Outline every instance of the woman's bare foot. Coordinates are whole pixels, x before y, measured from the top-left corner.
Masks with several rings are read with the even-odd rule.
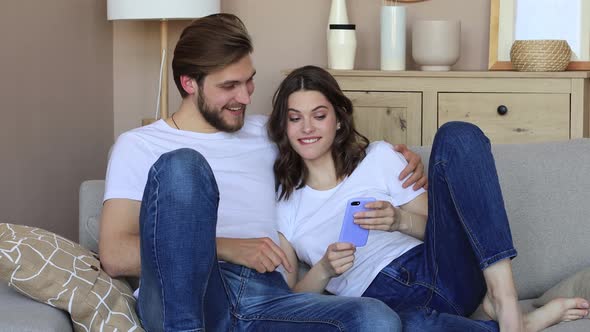
[[[484,298],[482,305],[484,312],[494,320],[498,322],[501,332],[525,332],[525,320],[523,317],[516,295],[510,296],[494,297],[488,292]]]
[[[536,332],[561,322],[577,320],[588,317],[589,313],[589,302],[581,298],[559,298],[551,301],[545,305],[529,313],[524,316],[524,328],[526,332]],[[501,331],[512,331],[511,327],[502,326],[497,310],[488,294],[485,295],[482,305],[484,311],[490,318],[499,322]],[[520,312],[520,307],[517,311]]]
[[[580,319],[588,316],[589,312],[589,302],[581,298],[558,298],[549,302],[545,305],[526,315],[525,320],[526,332],[536,332],[558,323],[565,321],[570,321]]]
[[[521,309],[518,303],[517,293],[513,278],[511,263],[509,259],[504,259],[493,264],[484,269],[483,272],[488,291],[484,297],[483,306],[484,311],[493,319],[497,321],[501,332],[525,332],[525,323]]]

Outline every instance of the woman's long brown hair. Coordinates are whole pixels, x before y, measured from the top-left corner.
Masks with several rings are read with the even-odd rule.
[[[308,176],[308,171],[302,159],[292,148],[287,137],[288,109],[288,97],[296,91],[317,91],[323,94],[335,109],[337,119],[340,123],[340,128],[337,132],[332,147],[332,154],[336,170],[336,177],[340,179],[351,174],[366,155],[366,148],[370,142],[367,138],[356,131],[352,117],[353,107],[352,102],[345,96],[335,79],[324,69],[314,66],[304,66],[291,72],[280,85],[274,95],[272,103],[273,109],[268,122],[268,129],[269,137],[278,146],[278,155],[274,164],[275,188],[279,195],[278,200],[289,199],[294,190],[302,188],[305,184]]]

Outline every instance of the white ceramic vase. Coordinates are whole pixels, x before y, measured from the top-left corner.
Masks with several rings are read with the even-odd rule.
[[[331,4],[327,30],[328,65],[329,69],[353,69],[356,52],[356,38],[354,25],[350,25],[347,12],[346,0],[332,0]]]
[[[381,6],[381,70],[405,70],[406,66],[406,8],[403,6]]]
[[[355,25],[351,24],[331,24],[328,33],[328,68],[333,69],[346,70],[350,70],[354,69],[354,64],[357,44],[355,30]]]
[[[449,71],[453,65],[457,62],[460,56],[461,25],[459,20],[418,20],[413,24],[412,39],[412,56],[416,64],[424,71]]]
[[[328,23],[328,30],[330,24],[349,24],[348,16],[347,13],[346,0],[332,0],[331,5]]]

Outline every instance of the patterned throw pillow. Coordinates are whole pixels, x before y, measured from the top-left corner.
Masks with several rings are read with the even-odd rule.
[[[96,255],[82,246],[55,234],[38,228],[12,224],[0,223],[0,279],[5,280],[18,291],[38,301],[66,311],[70,314],[75,331],[143,331],[135,311],[135,301],[130,287],[125,281],[111,278],[100,267],[100,263]]]

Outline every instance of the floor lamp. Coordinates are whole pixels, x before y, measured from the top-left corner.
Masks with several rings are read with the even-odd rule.
[[[156,118],[166,119],[168,116],[168,79],[167,50],[168,20],[191,19],[202,17],[211,14],[220,12],[220,0],[107,0],[107,12],[108,20],[160,20],[160,30],[161,52],[159,92],[158,98],[159,102],[157,106]]]

